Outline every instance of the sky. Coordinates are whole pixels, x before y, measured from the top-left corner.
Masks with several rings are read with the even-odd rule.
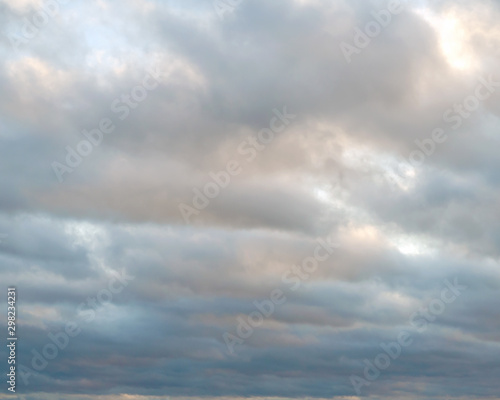
[[[498,399],[500,360],[500,159],[498,155],[500,116],[500,2],[492,0],[374,1],[362,0],[44,0],[0,0],[0,283],[6,301],[8,288],[16,287],[16,393],[12,393],[4,376],[0,399],[41,400],[257,400],[328,399],[345,400]],[[2,338],[0,371],[7,374],[9,350]],[[7,303],[0,314],[0,330],[7,333]]]

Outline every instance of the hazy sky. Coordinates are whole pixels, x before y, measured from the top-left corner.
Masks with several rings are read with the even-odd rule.
[[[350,0],[122,0],[72,1],[0,0],[0,279],[3,288],[18,287],[18,398],[28,400],[157,400],[309,398],[334,399],[498,399],[500,367],[500,159],[498,155],[500,118],[500,1],[487,0],[380,1]],[[5,342],[1,342],[1,371],[7,371]],[[0,315],[0,330],[7,331],[6,305]],[[9,397],[3,382],[0,399]]]

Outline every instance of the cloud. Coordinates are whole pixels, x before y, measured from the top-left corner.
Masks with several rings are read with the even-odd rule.
[[[341,49],[342,43],[355,44],[355,38],[387,8],[387,2],[246,0],[220,19],[211,1],[107,1],[66,3],[27,41],[22,27],[43,11],[41,1],[0,2],[0,187],[0,281],[18,287],[19,363],[33,370],[33,358],[69,321],[77,321],[83,330],[44,370],[30,376],[28,386],[19,374],[18,386],[26,399],[122,400],[240,398],[268,399],[311,398],[358,399],[349,379],[380,352],[380,343],[395,340],[402,329],[412,329],[411,316],[441,294],[443,280],[456,278],[469,289],[423,332],[415,333],[413,345],[362,393],[365,398],[493,399],[496,394],[498,347],[499,230],[497,224],[499,190],[497,146],[498,109],[498,2],[404,2],[402,12],[391,16],[391,21],[347,62]],[[237,331],[240,319],[250,314],[275,289],[282,290],[287,300],[229,355],[222,334]],[[313,252],[318,238],[336,239],[340,248],[295,290],[282,276]],[[233,160],[242,170],[187,223],[178,207],[187,204]],[[99,129],[103,119],[110,119],[115,127],[59,181],[52,163],[66,165],[89,131]],[[108,286],[110,278],[124,272],[136,278],[125,290],[94,306],[95,320],[84,322],[91,309],[79,307]],[[264,146],[258,139],[263,130],[275,127],[276,111],[295,115],[285,129],[275,129],[274,138]],[[136,99],[150,71],[159,71],[157,82],[140,101]],[[447,137],[426,154],[422,146],[440,128]],[[480,84],[491,94],[466,111]],[[425,155],[422,162],[411,162],[415,150]],[[14,50],[11,38],[25,38]],[[6,328],[6,316],[0,316],[0,328]]]

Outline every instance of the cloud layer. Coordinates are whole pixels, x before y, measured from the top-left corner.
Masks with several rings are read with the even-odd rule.
[[[499,322],[500,184],[497,152],[500,103],[498,1],[405,1],[397,13],[388,12],[391,1],[244,0],[237,2],[187,0],[74,2],[25,0],[14,3],[0,0],[0,235],[0,281],[18,288],[19,365],[18,392],[27,399],[140,399],[256,398],[495,399],[498,393]],[[376,379],[368,379],[365,367],[404,331],[413,339]],[[72,322],[81,330],[49,361],[43,349]],[[275,308],[243,339],[240,325],[266,301]],[[314,258],[319,239],[339,246],[309,273],[302,260]],[[451,302],[440,300],[447,284],[455,282],[467,288]],[[274,290],[280,290],[286,301],[269,303]],[[228,348],[227,334],[236,339],[233,352]],[[357,391],[352,376],[366,380]],[[0,326],[6,329],[6,314],[1,313]],[[48,361],[45,366],[35,360],[38,354]],[[346,57],[345,45],[356,50]]]

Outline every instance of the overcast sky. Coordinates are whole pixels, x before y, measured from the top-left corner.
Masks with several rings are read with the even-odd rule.
[[[500,118],[500,1],[488,0],[387,1],[383,0],[74,0],[0,0],[0,280],[2,288],[17,286],[18,361],[17,398],[24,400],[98,400],[292,399],[498,399],[500,367],[500,159],[498,155]],[[5,340],[0,349],[1,371],[7,371]],[[0,329],[7,332],[7,308],[2,306]],[[0,399],[9,397],[3,382]]]

